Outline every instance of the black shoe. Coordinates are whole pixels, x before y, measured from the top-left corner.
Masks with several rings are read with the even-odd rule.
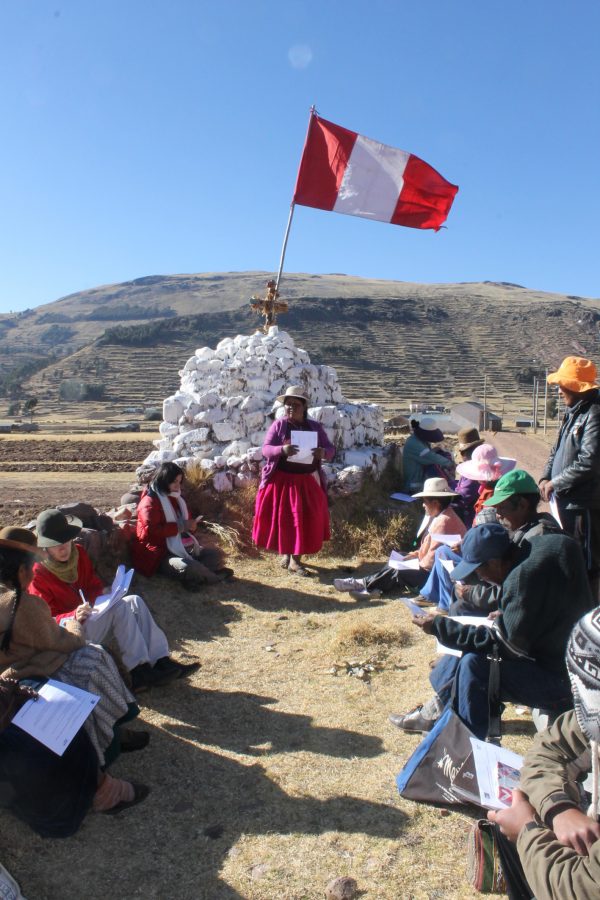
[[[132,687],[135,694],[140,693],[154,687],[164,686],[179,677],[178,669],[174,669],[167,671],[161,671],[152,668],[148,662],[137,666],[130,672],[132,683]]]
[[[179,664],[168,656],[164,656],[166,657],[159,658],[155,663],[153,667],[153,672],[170,672],[175,670],[179,668]]]
[[[389,722],[396,727],[411,733],[426,733],[432,730],[436,723],[435,719],[425,718],[422,714],[423,707],[419,706],[410,712],[404,715],[392,714],[389,717]]]
[[[192,674],[198,670],[201,666],[201,662],[193,662],[191,663],[177,663],[179,670],[178,678],[184,678]]]
[[[147,785],[131,782],[134,790],[134,798],[130,801],[123,801],[110,809],[101,811],[105,814],[110,815],[115,815],[144,801],[150,792],[150,788]]]
[[[120,730],[120,749],[122,753],[135,752],[144,749],[148,744],[150,740],[150,733],[146,731],[137,731],[122,727]]]
[[[202,666],[200,662],[185,663],[179,662],[168,657],[164,657],[157,660],[154,667],[154,671],[165,672],[175,672],[175,678],[181,678],[186,677],[199,669]]]

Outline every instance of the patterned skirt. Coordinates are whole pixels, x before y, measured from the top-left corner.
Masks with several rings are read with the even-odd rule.
[[[115,723],[128,713],[129,704],[134,703],[135,699],[122,680],[115,662],[108,652],[98,645],[88,644],[82,648],[73,651],[67,660],[53,676],[56,680],[64,682],[100,696],[100,700],[86,721],[84,727],[97,754],[100,767],[105,764],[104,753],[113,740]]]
[[[276,470],[271,481],[257,492],[253,530],[253,540],[256,545],[282,554],[300,555],[317,553],[330,537],[329,514],[326,494],[314,474],[295,474]]]

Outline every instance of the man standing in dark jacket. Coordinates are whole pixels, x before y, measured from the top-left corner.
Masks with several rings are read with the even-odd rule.
[[[464,580],[475,573],[481,580],[502,585],[498,615],[492,627],[464,624],[442,616],[413,617],[413,622],[446,646],[462,651],[462,657],[446,656],[432,671],[430,681],[436,693],[434,698],[416,710],[403,716],[390,716],[391,723],[406,731],[429,731],[445,706],[451,703],[460,717],[477,737],[485,740],[489,725],[488,690],[491,652],[495,643],[500,648],[500,699],[561,712],[573,706],[565,664],[565,651],[572,627],[593,605],[580,548],[574,540],[564,535],[540,535],[518,546],[511,542],[508,532],[499,524],[477,526],[467,533],[462,545],[463,557],[452,573],[454,579]]]
[[[588,358],[566,357],[556,372],[550,374],[547,379],[550,384],[556,384],[566,407],[566,411],[556,443],[551,452],[540,482],[540,490],[543,500],[555,499],[563,529],[581,543],[593,593],[597,597],[600,572],[600,402],[596,367]]]

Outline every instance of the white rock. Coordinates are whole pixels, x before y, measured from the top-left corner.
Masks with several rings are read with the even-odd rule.
[[[197,361],[206,361],[212,359],[214,356],[214,351],[210,348],[206,346],[195,350],[195,354]]]
[[[249,435],[250,439],[252,443],[260,446],[261,448],[265,438],[266,437],[267,429],[263,430],[265,431],[259,432],[254,432]],[[261,458],[262,456],[262,449],[261,451]]]
[[[159,425],[159,431],[162,436],[166,438],[171,438],[178,434],[178,426],[164,421]]]
[[[265,415],[261,410],[256,412],[250,413],[244,416],[244,422],[247,431],[251,432],[259,429],[264,425]]]
[[[203,410],[193,417],[193,423],[197,426],[203,423],[207,425],[212,425],[218,422],[223,422],[227,417],[227,411],[217,407],[213,407]]]
[[[177,424],[180,417],[182,416],[184,407],[182,402],[174,396],[167,398],[163,401],[163,417],[164,421],[170,424]]]
[[[239,423],[234,423],[226,421],[213,424],[213,432],[217,441],[222,442],[231,441],[243,437],[245,433],[244,427]]]
[[[222,449],[221,453],[226,459],[231,456],[237,456],[242,457],[247,451],[251,445],[249,441],[239,440],[235,440]]]
[[[219,492],[227,492],[232,490],[233,486],[232,480],[226,472],[222,471],[217,471],[213,477],[213,485],[215,490]]]

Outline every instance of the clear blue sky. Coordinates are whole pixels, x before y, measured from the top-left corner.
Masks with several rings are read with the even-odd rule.
[[[326,118],[370,137],[418,154],[460,188],[445,231],[424,232],[297,207],[286,260],[287,271],[334,272],[418,282],[509,281],[540,289],[599,298],[600,117],[600,4],[595,0],[488,0],[194,0],[4,0],[0,7],[0,248],[0,312],[32,307],[81,289],[151,274],[258,269],[276,270],[311,103]]]

